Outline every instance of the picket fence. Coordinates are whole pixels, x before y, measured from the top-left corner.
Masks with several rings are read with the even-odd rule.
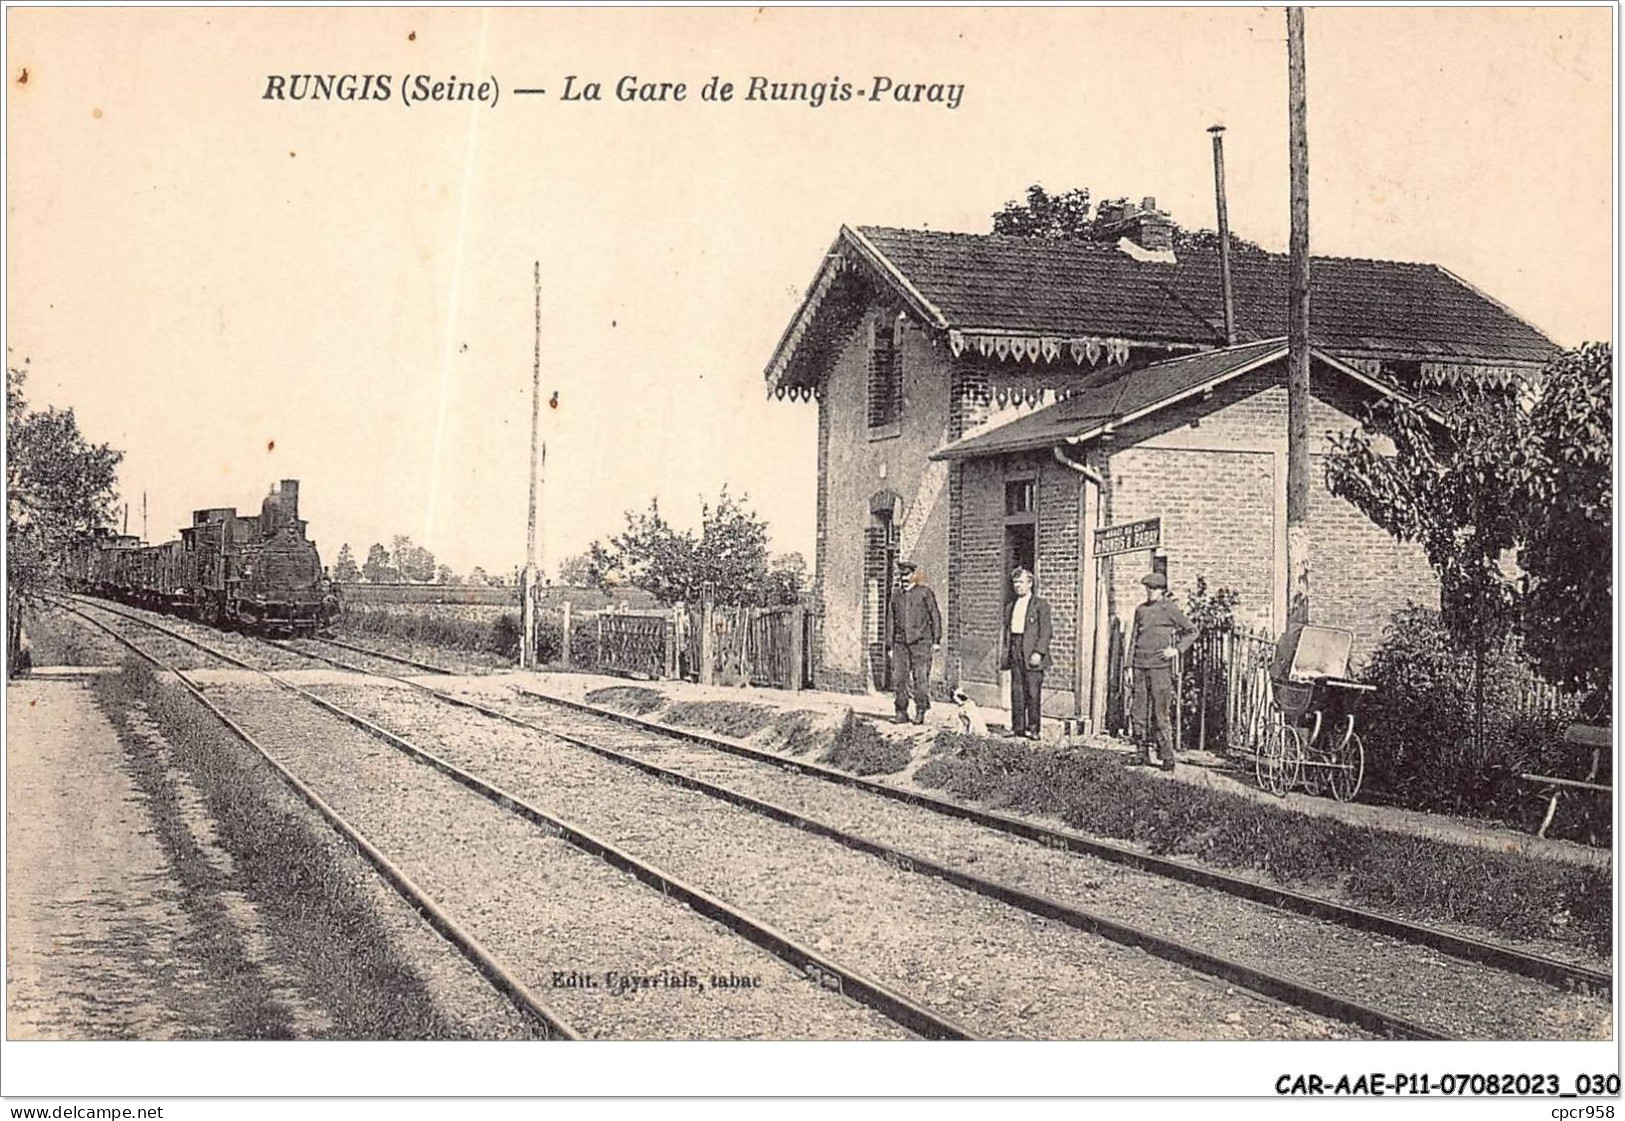
[[[680,605],[665,609],[576,612],[567,603],[560,611],[538,611],[537,633],[533,638],[539,662],[556,662],[567,668],[657,680],[688,680],[706,684],[758,686],[796,690],[812,687],[815,670],[813,653],[817,648],[817,616],[803,604],[768,608],[719,606],[714,604]]]

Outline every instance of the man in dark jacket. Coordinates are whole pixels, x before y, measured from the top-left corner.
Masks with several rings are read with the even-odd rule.
[[[916,711],[913,723],[923,725],[925,713],[930,708],[929,677],[933,654],[940,648],[942,632],[941,616],[933,592],[924,582],[924,575],[913,563],[903,562],[898,565],[899,586],[887,605],[884,633],[891,648],[896,723],[909,723],[908,705],[911,685]]]
[[[1041,701],[1043,674],[1050,664],[1049,650],[1052,637],[1051,606],[1034,592],[1035,583],[1033,573],[1019,567],[1011,574],[1015,598],[1005,610],[1002,667],[1011,671],[1011,732],[1013,736],[1037,740],[1041,738]]]
[[[1153,735],[1160,750],[1162,769],[1171,771],[1175,768],[1173,666],[1177,659],[1192,647],[1198,631],[1167,592],[1166,576],[1154,572],[1141,579],[1147,590],[1147,601],[1136,608],[1129,647],[1133,679],[1133,722],[1141,743],[1141,755],[1133,761],[1145,765],[1152,764],[1151,750]]]

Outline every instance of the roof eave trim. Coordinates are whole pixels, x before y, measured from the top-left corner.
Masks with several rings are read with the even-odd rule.
[[[1043,450],[1065,443],[1077,442],[1078,438],[1062,435],[1056,436],[1031,437],[1014,444],[1003,445],[985,450],[974,447],[959,448],[955,445],[950,445],[931,453],[927,458],[938,461],[978,458],[984,456],[1015,454],[1031,451]]]
[[[1440,426],[1446,424],[1444,416],[1435,409],[1402,390],[1372,377],[1318,349],[1312,349],[1311,354],[1348,377],[1387,397],[1396,399],[1418,410],[1428,419]]]
[[[1204,380],[1174,394],[1081,432],[1069,435],[1063,433],[1047,437],[1035,437],[1016,443],[983,450],[972,447],[957,451],[952,445],[932,454],[931,459],[973,458],[981,455],[1009,454],[1055,446],[1061,443],[1082,444],[1106,434],[1119,427],[1165,409],[1191,397],[1201,395],[1228,381],[1279,360],[1288,353],[1288,347],[1283,341],[1275,341],[1275,345],[1242,365]],[[1372,386],[1381,386],[1338,362],[1338,368],[1351,373]],[[1269,340],[1261,340],[1244,346],[1257,346]],[[1312,354],[1322,358],[1327,357],[1313,349]]]
[[[812,280],[809,284],[796,311],[787,324],[764,371],[770,389],[778,387],[789,365],[795,349],[821,304],[821,293],[833,280],[833,274],[839,267],[836,260],[842,239],[839,234],[832,242]]]

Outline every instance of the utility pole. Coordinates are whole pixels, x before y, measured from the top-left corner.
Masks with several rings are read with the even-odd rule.
[[[1309,616],[1309,571],[1310,567],[1308,433],[1310,398],[1309,309],[1310,293],[1308,157],[1303,8],[1299,7],[1287,8],[1290,140],[1290,285],[1288,331],[1289,352],[1286,523],[1287,530],[1288,620],[1307,623]]]
[[[147,494],[144,490],[142,505],[142,539],[144,542],[148,540],[148,521]]]
[[[535,659],[536,587],[538,572],[537,528],[539,495],[540,344],[541,322],[540,293],[540,268],[538,259],[534,266],[534,317],[533,391],[531,429],[529,504],[527,531],[526,564],[522,574],[522,631],[519,663],[521,668],[533,668]]]
[[[1216,200],[1216,213],[1226,346],[1233,346],[1237,342],[1230,256],[1230,243],[1224,168],[1223,139],[1224,126],[1216,123],[1207,130],[1212,135]]]

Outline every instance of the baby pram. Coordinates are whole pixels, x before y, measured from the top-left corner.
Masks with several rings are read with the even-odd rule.
[[[1360,694],[1375,687],[1348,680],[1347,672],[1353,637],[1349,630],[1296,624],[1282,637],[1271,672],[1273,708],[1255,764],[1259,786],[1281,796],[1299,785],[1316,794],[1323,788],[1340,801],[1349,801],[1359,792],[1364,770],[1364,746],[1355,730],[1354,708]]]

